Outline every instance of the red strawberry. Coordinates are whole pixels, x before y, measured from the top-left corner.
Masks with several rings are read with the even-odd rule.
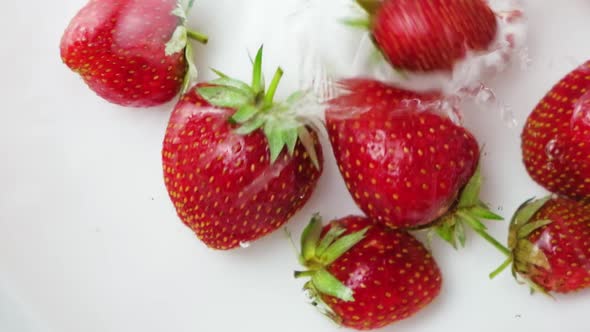
[[[463,59],[468,51],[485,51],[496,37],[498,26],[495,14],[484,0],[356,0],[370,15],[369,27],[375,42],[389,62],[395,67],[402,70],[425,72],[440,70],[451,70],[457,61]]]
[[[367,218],[352,216],[334,221],[322,228],[321,217],[315,216],[302,235],[300,262],[309,270],[295,273],[295,277],[311,277],[310,281],[304,285],[312,298],[312,303],[324,314],[344,326],[362,330],[376,329],[412,316],[429,304],[437,297],[441,289],[442,277],[436,262],[420,242],[407,232],[390,229]]]
[[[296,94],[284,103],[274,103],[273,98],[283,71],[278,71],[266,94],[261,72],[262,48],[255,59],[253,86],[230,78],[220,73],[221,78],[206,84],[200,84],[191,89],[180,101],[171,116],[163,146],[163,164],[166,186],[180,218],[190,227],[205,244],[212,248],[225,250],[234,248],[243,243],[255,240],[281,227],[309,200],[322,170],[322,157],[317,135],[295,119],[290,111],[302,95]]]
[[[584,64],[570,73],[557,84],[541,101],[529,117],[522,133],[522,146],[524,162],[528,172],[534,180],[552,192],[574,199],[590,199],[590,60]]]
[[[195,71],[192,61],[192,48],[186,37],[194,38],[202,42],[207,42],[206,37],[187,30],[184,25],[186,20],[184,9],[174,0],[92,0],[74,17],[61,39],[61,56],[64,63],[74,71],[80,74],[89,87],[100,96],[110,102],[125,106],[138,107],[149,107],[170,101],[180,91],[184,80],[188,84]]]
[[[326,121],[335,156],[347,187],[358,205],[367,216],[393,228],[420,228],[435,224],[436,230],[441,237],[456,247],[457,240],[464,245],[465,237],[463,223],[469,225],[495,246],[500,245],[486,233],[480,218],[499,220],[503,219],[490,211],[478,198],[482,180],[478,170],[479,149],[475,138],[464,128],[460,127],[438,111],[442,104],[438,93],[419,93],[403,90],[391,85],[376,81],[354,79],[341,81],[342,95],[330,101],[326,116]]]
[[[564,293],[571,292],[590,287],[590,204],[575,201],[565,198],[546,198],[540,200],[527,202],[517,211],[511,224],[508,241],[511,252],[507,261],[492,276],[492,278],[512,263],[513,273],[528,282],[532,289],[544,293],[551,292]]]

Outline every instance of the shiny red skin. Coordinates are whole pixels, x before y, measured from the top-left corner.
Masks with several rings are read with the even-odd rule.
[[[298,143],[292,158],[285,150],[274,163],[270,165],[270,153],[265,135],[260,129],[246,136],[235,133],[236,126],[228,121],[236,110],[213,107],[198,95],[196,87],[182,97],[172,113],[166,133],[163,149],[163,165],[166,187],[181,219],[209,247],[221,250],[228,250],[257,239],[281,227],[307,202],[314,190],[322,170],[315,167],[302,144]],[[314,133],[318,155],[322,165],[321,147]]]
[[[437,94],[419,94],[394,87],[381,82],[364,80],[349,80],[341,83],[346,92],[332,101],[326,115],[327,126],[334,153],[345,182],[356,203],[366,215],[393,228],[415,228],[428,225],[449,210],[461,190],[475,172],[479,158],[479,147],[474,137],[466,129],[456,125],[448,118],[428,110],[417,110],[416,100],[421,100],[424,106],[437,99]]]
[[[551,220],[552,223],[532,233],[528,238],[531,242],[545,254],[550,264],[550,270],[530,266],[528,276],[534,282],[550,292],[566,293],[590,287],[590,204],[578,202],[564,198],[555,198],[546,203],[533,217],[531,221],[546,220]]]
[[[385,0],[373,17],[372,28],[373,38],[385,56],[394,67],[403,70],[425,72],[440,70],[451,70],[457,61],[463,59],[468,51],[486,51],[497,35],[498,23],[495,14],[484,0]]]
[[[390,229],[366,218],[350,216],[334,222],[325,227],[325,232],[336,223],[351,233],[370,227],[365,238],[328,267],[328,271],[353,291],[355,302],[346,302],[333,297],[324,295],[322,298],[342,320],[343,326],[364,330],[380,328],[397,321],[410,317],[432,302],[440,293],[442,282],[442,276],[434,259],[421,243],[407,232]]]
[[[535,181],[550,191],[574,199],[590,199],[590,60],[570,73],[554,86],[547,95],[543,98],[530,115],[525,125],[522,135],[522,149],[524,163],[529,174]]]
[[[180,23],[179,18],[171,13],[177,5],[177,0],[90,0],[86,6],[74,17],[61,39],[61,56],[64,63],[75,72],[79,74],[93,91],[111,103],[133,107],[147,107],[162,104],[174,98],[180,90],[187,68],[184,51],[169,56],[165,56],[165,46]]]

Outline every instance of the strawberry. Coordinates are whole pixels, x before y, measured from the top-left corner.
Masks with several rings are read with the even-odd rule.
[[[511,223],[508,242],[510,250],[508,260],[496,271],[491,275],[492,279],[512,263],[513,274],[528,283],[534,291],[545,292],[567,293],[590,287],[590,204],[576,201],[561,197],[549,198],[529,201],[522,205],[516,213]]]
[[[74,17],[61,39],[61,56],[64,63],[75,72],[79,74],[93,91],[108,101],[120,105],[134,107],[146,107],[158,105],[169,101],[177,95],[184,83],[185,88],[197,73],[192,60],[192,49],[188,37],[207,43],[207,38],[195,32],[188,31],[185,26],[186,20],[185,10],[174,0],[90,0],[86,6]]]
[[[468,225],[496,247],[501,245],[488,234],[480,219],[502,220],[478,199],[482,182],[481,174],[478,168],[479,148],[475,138],[464,128],[457,125],[439,111],[443,103],[439,93],[420,93],[408,91],[381,82],[361,79],[351,79],[339,82],[343,93],[329,102],[326,118],[329,136],[338,165],[347,187],[358,205],[367,216],[392,228],[412,229],[433,226],[437,234],[456,248],[458,242],[465,244],[464,224]]]
[[[373,39],[388,61],[396,68],[402,70],[421,72],[429,72],[439,70],[451,70],[456,62],[464,58],[468,52],[477,52],[484,51],[489,47],[496,37],[498,26],[496,15],[484,0],[355,0],[359,5],[367,11],[370,17],[365,26],[370,29]]]
[[[277,229],[287,222],[309,199],[321,174],[323,161],[317,135],[295,117],[293,110],[304,96],[298,92],[282,103],[274,103],[273,98],[282,74],[280,68],[266,92],[262,75],[262,47],[256,57],[252,86],[216,71],[221,76],[212,82],[195,85],[178,103],[171,116],[163,145],[163,164],[166,187],[181,219],[208,246],[215,249],[227,250],[257,239]]]
[[[524,163],[529,174],[537,182],[550,191],[577,200],[590,198],[590,60],[564,77],[539,103],[529,117],[525,125],[522,135],[522,147]]]
[[[409,233],[403,231],[390,229],[368,218],[352,216],[333,221],[323,228],[321,218],[316,215],[304,231],[301,241],[302,252],[299,258],[301,263],[308,270],[294,273],[297,278],[308,277],[312,279],[305,284],[305,289],[312,299],[312,303],[323,313],[341,325],[361,330],[366,330],[380,328],[397,321],[410,317],[432,302],[440,293],[442,281],[441,273],[434,259],[421,243]]]

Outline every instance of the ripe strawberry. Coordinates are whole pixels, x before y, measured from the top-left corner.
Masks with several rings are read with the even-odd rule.
[[[192,48],[186,38],[190,37],[206,43],[207,38],[197,33],[189,32],[185,26],[186,18],[184,9],[174,0],[92,0],[74,17],[61,39],[61,56],[65,64],[80,75],[92,90],[107,101],[124,106],[139,107],[155,106],[169,101],[177,95],[183,85],[183,80],[186,86],[196,73],[192,59]]]
[[[309,270],[295,273],[296,277],[311,277],[305,287],[312,299],[312,303],[323,313],[338,323],[344,326],[362,330],[376,329],[412,316],[429,304],[437,297],[441,289],[442,277],[436,262],[420,242],[407,232],[390,229],[367,218],[351,216],[333,221],[322,229],[322,222],[320,216],[314,216],[302,236],[300,262]]]
[[[321,174],[323,161],[317,135],[296,119],[292,112],[302,98],[302,94],[295,94],[283,103],[274,103],[273,98],[282,74],[279,68],[266,94],[261,72],[262,48],[255,59],[253,86],[230,78],[218,72],[220,78],[209,83],[197,85],[184,96],[173,111],[165,137],[163,151],[163,164],[166,186],[180,218],[208,247],[224,250],[235,248],[243,243],[255,240],[279,228],[291,218],[309,199]]]
[[[486,51],[497,35],[498,24],[495,14],[484,0],[356,0],[371,16],[367,25],[377,46],[392,65],[398,69],[411,71],[426,72],[441,70],[451,70],[456,62],[464,58],[468,52]]]
[[[491,276],[495,276],[512,263],[513,274],[528,282],[532,289],[544,293],[552,292],[567,293],[590,287],[590,204],[575,201],[565,198],[546,198],[539,200],[527,202],[517,211],[511,223],[508,242],[510,250],[508,260],[496,271]]]
[[[529,117],[522,133],[522,147],[524,163],[528,172],[534,180],[550,191],[574,199],[590,199],[590,60],[561,79],[541,101]]]
[[[475,138],[464,128],[457,125],[438,111],[442,104],[439,94],[410,92],[381,82],[359,79],[341,81],[342,95],[329,102],[329,106],[326,112],[326,123],[335,156],[347,187],[358,205],[367,216],[392,228],[420,228],[434,225],[438,235],[456,247],[458,241],[464,245],[465,237],[463,224],[467,224],[495,246],[500,244],[485,232],[486,228],[478,219],[502,220],[492,212],[478,199],[482,181],[478,168],[479,148]]]

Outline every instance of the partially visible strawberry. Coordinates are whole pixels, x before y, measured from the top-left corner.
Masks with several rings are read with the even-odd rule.
[[[171,116],[163,146],[163,164],[166,187],[181,219],[208,246],[215,249],[227,250],[257,239],[281,227],[309,200],[322,171],[323,160],[317,135],[297,119],[293,109],[304,95],[296,93],[284,103],[274,103],[273,98],[283,71],[278,70],[267,92],[262,75],[262,48],[256,57],[252,86],[219,73],[219,79],[193,87],[178,103]]]
[[[197,33],[188,31],[185,26],[186,18],[184,9],[174,0],[90,0],[86,6],[74,17],[61,39],[61,56],[65,64],[80,75],[92,90],[107,101],[124,106],[139,107],[155,106],[169,101],[177,95],[184,83],[187,85],[196,73],[192,59],[192,49],[188,37],[207,43],[207,38]]]
[[[550,191],[574,199],[590,199],[590,60],[570,73],[554,86],[547,95],[543,98],[529,117],[522,133],[522,147],[524,163],[530,176],[537,182]]]
[[[376,44],[390,63],[398,69],[403,70],[422,72],[427,72],[439,70],[451,70],[456,62],[464,58],[468,52],[475,52],[484,51],[491,45],[497,34],[498,24],[496,16],[485,0],[356,0],[370,15],[368,26]]]
[[[310,277],[310,281],[304,285],[312,298],[312,302],[320,311],[339,324],[360,330],[377,329],[412,316],[432,302],[440,293],[442,281],[441,273],[434,259],[419,241],[407,232],[389,229],[381,224],[366,218],[352,216],[337,220],[322,228],[321,218],[316,215],[302,234],[300,261],[308,270],[294,273],[296,277]]]
[[[567,293],[590,287],[590,204],[575,201],[565,198],[546,198],[538,200],[525,202],[516,213],[511,224],[508,241],[511,252],[507,261],[496,271],[492,274],[493,278],[512,263],[513,274],[528,282],[532,289],[544,293],[552,292]]]

